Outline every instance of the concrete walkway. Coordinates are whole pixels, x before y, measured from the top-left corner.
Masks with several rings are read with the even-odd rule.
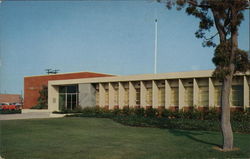
[[[9,120],[26,119],[30,119],[47,118],[55,118],[64,117],[64,114],[54,114],[51,112],[47,110],[37,110],[27,109],[23,109],[22,112],[22,114],[1,114],[0,116],[0,120]]]

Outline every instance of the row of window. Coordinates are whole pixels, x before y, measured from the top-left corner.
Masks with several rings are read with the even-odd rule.
[[[233,87],[232,85],[231,100],[231,105],[236,106],[243,106],[243,97],[244,99],[243,90],[243,86],[241,85],[234,85]],[[208,86],[199,86],[198,93],[198,105],[201,106],[208,106],[209,104],[209,90]],[[194,101],[193,100],[193,86],[188,86],[184,87],[184,100],[185,106],[193,106]],[[178,106],[179,104],[179,88],[177,87],[171,87],[170,96],[170,105],[173,106]],[[221,102],[221,86],[215,86],[214,89],[214,104],[215,106],[219,106]],[[158,106],[165,106],[165,87],[161,87],[159,88],[158,89]],[[146,102],[147,106],[152,106],[152,98],[153,100],[152,92],[152,88],[146,88]],[[141,92],[140,88],[135,88],[135,104],[139,106],[141,102]],[[129,105],[129,90],[128,88],[124,88],[124,102],[123,100],[124,105]],[[119,93],[118,89],[114,89],[114,105],[118,105],[119,101]],[[109,93],[108,89],[105,89],[105,105],[109,105]],[[96,101],[97,105],[99,105],[99,101],[100,95],[99,96],[99,91],[97,88],[96,95]]]

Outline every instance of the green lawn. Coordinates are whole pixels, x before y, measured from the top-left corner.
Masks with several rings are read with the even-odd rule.
[[[23,120],[1,121],[1,137],[0,150],[1,156],[7,159],[84,159],[89,158],[94,159],[98,158],[109,159],[143,159],[184,158],[250,158],[250,134],[234,134],[235,138],[235,146],[240,147],[240,151],[230,152],[219,152],[211,148],[221,143],[222,138],[219,132],[197,131],[171,130],[167,129],[128,127],[117,123],[109,119],[85,118],[61,118],[59,119],[43,119]]]

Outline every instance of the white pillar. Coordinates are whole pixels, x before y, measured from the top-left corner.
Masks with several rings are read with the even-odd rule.
[[[209,78],[209,106],[210,108],[215,106],[215,102],[214,98],[215,88],[213,82],[211,78]]]
[[[118,92],[119,96],[118,98],[119,98],[118,104],[119,102],[119,108],[122,109],[123,108],[125,104],[124,105],[125,101],[124,103],[125,97],[125,90],[123,85],[120,81],[119,83],[119,87],[118,85],[119,89],[119,94]]]
[[[140,83],[140,106],[144,108],[146,108],[147,103],[146,102],[146,90],[147,92],[145,84],[142,80]]]
[[[50,84],[48,84],[48,110],[53,111],[59,111],[59,88],[58,86],[54,86]]]
[[[114,87],[112,83],[109,83],[109,109],[114,109],[114,104],[115,106],[114,100],[114,96],[115,92]]]
[[[245,110],[248,106],[249,108],[249,86],[248,81],[246,76],[244,76],[244,83],[243,81],[244,85],[243,83],[244,87],[244,93],[243,91],[244,95],[243,94],[244,97],[244,108]]]
[[[132,82],[129,82],[129,107],[133,107],[136,106],[136,90]]]
[[[193,103],[194,107],[196,107],[197,108],[199,104],[199,87],[196,79],[194,77],[193,82]]]
[[[152,104],[153,108],[157,108],[159,106],[158,101],[159,103],[158,98],[158,94],[159,90],[157,84],[157,82],[153,80],[152,83]]]
[[[181,110],[184,106],[185,104],[184,99],[185,89],[181,79],[179,79],[178,82],[179,88],[179,92],[178,90],[179,94],[178,96],[179,100],[179,110]]]
[[[99,106],[101,107],[105,107],[105,90],[104,85],[105,84],[99,83]]]
[[[171,88],[169,83],[168,80],[165,80],[165,108],[168,109],[169,109],[169,108],[171,104]]]

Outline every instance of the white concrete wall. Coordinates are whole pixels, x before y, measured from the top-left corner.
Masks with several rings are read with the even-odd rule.
[[[244,90],[244,108],[245,110],[248,106],[249,108],[249,84],[246,76],[244,76],[243,84]]]
[[[99,103],[100,107],[105,107],[105,87],[108,86],[109,94],[109,107],[111,110],[115,106],[114,101],[114,84],[118,85],[118,95],[119,99],[118,102],[121,109],[124,105],[125,97],[125,89],[122,82],[127,82],[129,86],[129,106],[132,107],[136,106],[136,95],[135,82],[140,84],[140,107],[147,107],[146,99],[147,87],[145,81],[149,82],[152,86],[152,105],[155,109],[159,106],[158,95],[159,89],[157,81],[161,80],[165,81],[165,108],[169,108],[171,105],[171,85],[178,86],[178,91],[179,109],[181,109],[185,106],[185,85],[184,81],[190,78],[193,82],[193,106],[199,106],[199,85],[208,84],[209,94],[209,108],[214,107],[215,101],[214,97],[215,89],[214,90],[215,82],[211,76],[211,71],[200,71],[193,73],[179,73],[152,75],[146,75],[126,76],[123,78],[122,76],[114,77],[110,77],[85,79],[69,80],[49,81],[49,85],[48,90],[49,97],[48,101],[49,105],[49,110],[54,111],[58,111],[59,100],[58,87],[60,85],[70,84],[74,84],[78,82],[83,83],[87,82],[92,83],[98,82],[99,86]],[[248,74],[246,75],[238,75],[244,80],[242,80],[244,88],[244,108],[249,107],[249,85],[250,81],[248,80],[249,76]],[[203,79],[199,78],[202,77]]]
[[[59,111],[59,88],[58,86],[54,86],[50,84],[48,86],[48,110],[53,111]]]

